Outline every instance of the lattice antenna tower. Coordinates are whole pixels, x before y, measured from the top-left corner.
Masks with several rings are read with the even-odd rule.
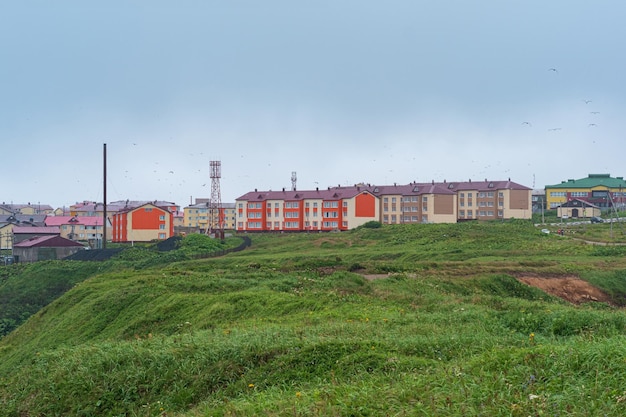
[[[295,171],[292,171],[291,176],[292,191],[296,191],[297,176]]]
[[[221,161],[210,161],[211,194],[209,206],[209,226],[207,229],[207,234],[214,234],[216,238],[224,239],[224,223],[220,188],[221,168]]]

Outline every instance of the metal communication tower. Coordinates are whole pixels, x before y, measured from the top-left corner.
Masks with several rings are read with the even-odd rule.
[[[220,184],[221,172],[221,161],[210,161],[211,194],[209,206],[209,219],[207,231],[209,235],[213,234],[216,238],[224,239],[224,222],[221,198]]]
[[[292,171],[291,177],[292,191],[296,191],[296,188],[297,176],[295,171]]]

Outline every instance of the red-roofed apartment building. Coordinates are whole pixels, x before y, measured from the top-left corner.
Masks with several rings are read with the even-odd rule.
[[[256,191],[250,192],[236,199],[237,220],[236,225],[236,231],[321,231],[348,230],[362,225],[366,222],[379,219],[379,198],[363,187],[346,187],[330,188],[326,190],[294,191]]]
[[[134,207],[127,207],[117,212],[112,215],[112,242],[147,242],[155,240],[164,240],[174,235],[174,223],[172,213],[167,208],[158,206],[151,203],[147,203]]]

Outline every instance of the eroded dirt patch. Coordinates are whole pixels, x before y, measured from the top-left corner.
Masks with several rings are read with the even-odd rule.
[[[522,282],[540,289],[550,294],[561,298],[571,303],[578,304],[591,301],[604,302],[612,304],[611,298],[605,293],[599,289],[593,286],[589,283],[574,276],[556,277],[526,276],[518,276],[517,279]]]

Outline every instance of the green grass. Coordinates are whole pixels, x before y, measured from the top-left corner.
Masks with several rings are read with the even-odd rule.
[[[251,235],[254,244],[247,250],[218,258],[193,260],[187,255],[130,254],[104,263],[49,263],[1,270],[0,294],[19,295],[21,283],[25,292],[47,291],[47,284],[69,275],[71,282],[46,298],[32,317],[0,341],[0,415],[13,416],[263,416],[435,416],[622,415],[626,394],[626,315],[622,309],[597,302],[575,306],[518,282],[514,277],[521,273],[549,276],[576,275],[607,291],[620,305],[626,293],[626,260],[619,252],[603,251],[575,240],[541,233],[528,222],[385,226],[330,234]],[[207,242],[188,242],[183,250],[194,253]]]

